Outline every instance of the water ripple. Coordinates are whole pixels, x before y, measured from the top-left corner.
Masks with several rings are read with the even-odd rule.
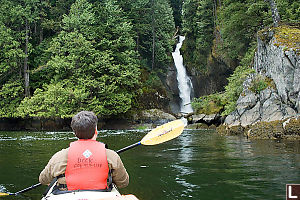
[[[16,138],[5,136],[1,137],[0,136],[0,141],[13,141],[18,139]]]
[[[0,184],[0,192],[4,193],[8,192],[7,191],[4,185]]]

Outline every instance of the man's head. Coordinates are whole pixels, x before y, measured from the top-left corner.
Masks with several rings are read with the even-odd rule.
[[[90,139],[95,135],[95,131],[97,124],[98,120],[96,115],[92,112],[88,111],[82,111],[73,116],[71,123],[71,127],[75,134],[79,139]]]

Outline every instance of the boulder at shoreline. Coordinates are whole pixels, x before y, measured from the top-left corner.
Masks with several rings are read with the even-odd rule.
[[[300,140],[300,116],[296,116],[298,117],[293,117],[283,120],[277,120],[268,122],[264,121],[258,122],[254,124],[243,127],[244,126],[238,125],[233,126],[223,125],[217,127],[217,132],[223,135],[243,135],[250,139],[281,139],[296,140]]]

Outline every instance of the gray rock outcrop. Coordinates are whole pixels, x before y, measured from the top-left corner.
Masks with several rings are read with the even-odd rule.
[[[264,40],[258,37],[258,45],[255,57],[254,64],[255,73],[250,75],[244,83],[243,86],[243,91],[236,104],[236,110],[226,117],[224,124],[226,125],[233,126],[240,125],[244,127],[263,121],[268,122],[285,119],[299,115],[300,107],[300,56],[297,50],[280,45],[274,36],[274,32],[266,32],[267,36]],[[258,80],[263,80],[268,83],[267,87],[257,91],[253,86]]]

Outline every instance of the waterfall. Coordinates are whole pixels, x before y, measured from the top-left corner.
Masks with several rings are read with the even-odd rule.
[[[177,78],[179,91],[179,95],[181,100],[180,105],[180,112],[183,113],[189,113],[193,112],[193,110],[191,104],[191,97],[192,83],[186,72],[186,70],[183,64],[183,58],[181,54],[180,53],[180,49],[185,38],[184,36],[179,36],[179,41],[174,52],[172,52],[172,54],[177,72]]]

